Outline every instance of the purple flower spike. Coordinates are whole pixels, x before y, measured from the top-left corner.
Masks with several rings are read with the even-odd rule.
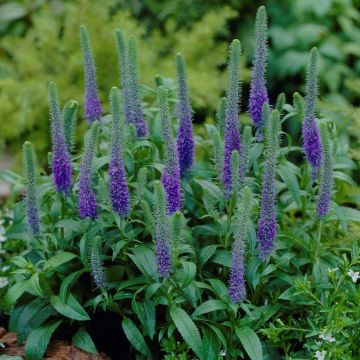
[[[253,121],[254,125],[259,133],[259,139],[262,139],[261,132],[263,125],[264,127],[264,122],[262,118],[262,113],[263,105],[269,102],[266,86],[266,78],[265,78],[267,58],[267,41],[268,35],[266,7],[261,6],[258,10],[256,16],[255,34],[256,42],[255,56],[253,66],[249,105],[249,113]]]
[[[80,217],[84,219],[85,218],[95,219],[97,215],[97,203],[94,191],[92,185],[92,163],[95,150],[96,146],[96,141],[99,128],[99,124],[98,121],[94,121],[91,126],[90,133],[85,141],[85,150],[80,167],[79,184],[79,207]]]
[[[122,130],[123,130],[120,113],[120,93],[119,88],[113,87],[110,94],[112,117],[113,115],[111,146],[111,155],[109,171],[110,183],[109,181],[110,190],[110,194],[113,210],[119,213],[123,217],[127,215],[130,209],[129,194],[123,158],[123,150],[121,137]]]
[[[64,133],[61,118],[56,86],[54,82],[49,83],[49,96],[51,124],[51,130],[53,149],[53,171],[55,187],[58,192],[68,193],[70,189],[72,181],[72,171],[69,153],[66,145]]]
[[[83,25],[81,25],[80,30],[80,40],[84,58],[85,88],[85,115],[89,123],[101,118],[102,110],[100,101],[98,97],[97,85],[96,80],[96,72],[95,63],[92,55],[91,50],[88,33],[86,27]]]
[[[267,125],[265,138],[266,142],[265,161],[262,176],[262,183],[261,206],[260,215],[258,225],[257,237],[259,244],[259,256],[261,260],[265,260],[272,250],[274,246],[274,242],[276,235],[276,213],[275,204],[276,194],[275,183],[277,160],[277,154],[279,145],[280,129],[280,115],[278,110],[273,110]]]
[[[321,180],[320,184],[319,197],[317,203],[317,213],[320,218],[324,217],[328,213],[330,206],[331,195],[333,184],[333,166],[332,151],[330,141],[329,133],[326,124],[321,124],[320,130],[322,142],[322,145],[324,153],[324,157],[323,162],[321,166]]]
[[[185,67],[184,61],[181,55],[177,54],[176,59],[178,86],[178,94],[179,102],[178,106],[179,128],[177,139],[177,147],[179,158],[180,172],[181,176],[186,175],[192,166],[194,158],[194,142],[192,126],[192,121],[191,110],[187,90]]]
[[[322,159],[323,154],[318,126],[315,117],[315,106],[317,98],[318,87],[317,80],[317,73],[318,51],[314,47],[311,51],[309,60],[306,87],[306,94],[304,108],[304,119],[302,131],[303,137],[303,147],[308,161],[312,168],[312,179],[315,180],[321,167]]]
[[[161,180],[165,189],[167,204],[167,208],[170,215],[181,209],[181,200],[180,177],[180,170],[177,150],[174,143],[169,115],[166,90],[163,86],[159,86],[159,93],[160,114],[162,125],[162,131],[165,144],[166,164],[162,174]]]
[[[170,276],[172,266],[171,263],[171,258],[169,248],[170,230],[169,221],[168,217],[166,213],[166,204],[164,190],[162,185],[160,181],[156,181],[154,189],[154,197],[155,219],[156,255],[157,267],[158,273],[161,278],[166,278]]]
[[[237,150],[241,157],[242,155],[240,139],[239,125],[238,122],[240,85],[239,84],[239,73],[241,50],[241,46],[239,40],[235,39],[231,44],[230,48],[229,63],[229,81],[227,95],[226,109],[225,130],[224,153],[224,162],[222,172],[224,190],[226,199],[230,198],[232,190],[231,158],[231,155],[234,150]],[[242,180],[244,175],[244,168],[239,168],[239,179]]]
[[[246,296],[246,291],[244,273],[244,256],[245,254],[244,243],[234,242],[232,249],[232,264],[229,282],[229,295],[233,303],[237,303],[242,301]]]
[[[246,186],[241,193],[241,203],[237,197],[237,206],[235,211],[235,215],[232,220],[232,226],[234,241],[232,248],[232,260],[230,277],[229,282],[229,296],[233,303],[237,303],[243,301],[246,295],[245,274],[244,267],[246,248],[246,243],[247,225],[250,217],[251,207],[251,190]]]

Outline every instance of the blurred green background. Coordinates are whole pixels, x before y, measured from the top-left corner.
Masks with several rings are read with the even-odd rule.
[[[268,83],[270,97],[273,103],[278,94],[284,90],[288,103],[292,102],[293,91],[304,92],[304,75],[308,52],[312,46],[318,46],[321,56],[320,70],[321,108],[323,114],[336,122],[348,139],[351,156],[359,160],[360,116],[360,0],[280,0],[258,1],[251,0],[209,1],[183,0],[82,0],[76,1],[62,0],[0,1],[0,152],[3,164],[5,158],[11,161],[5,165],[18,170],[21,166],[21,145],[27,138],[33,142],[44,160],[50,147],[48,129],[47,84],[51,79],[57,82],[62,104],[73,98],[83,105],[83,79],[82,56],[79,45],[79,24],[87,24],[97,65],[100,95],[106,112],[108,105],[108,93],[111,86],[118,85],[119,81],[114,34],[115,28],[121,28],[126,35],[133,34],[138,36],[140,79],[144,85],[153,86],[153,79],[157,73],[165,77],[174,77],[174,56],[178,51],[183,54],[187,63],[192,105],[195,112],[194,121],[200,123],[213,116],[219,98],[224,94],[227,44],[236,37],[241,40],[243,47],[243,89],[242,112],[247,110],[250,74],[254,45],[253,33],[256,9],[261,5],[266,5],[269,18],[270,52],[269,56]]]

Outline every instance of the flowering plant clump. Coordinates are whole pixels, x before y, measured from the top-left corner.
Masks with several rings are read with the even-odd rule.
[[[23,241],[23,252],[7,259],[6,279],[0,272],[1,307],[10,314],[9,330],[16,331],[19,343],[25,341],[26,359],[42,359],[51,337],[65,332],[77,347],[91,353],[100,351],[96,321],[100,316],[104,324],[108,312],[117,322],[109,335],[114,345],[124,336],[139,359],[209,359],[328,358],[339,359],[360,357],[357,332],[360,304],[358,281],[360,261],[356,232],[347,224],[360,221],[359,211],[343,205],[346,201],[340,190],[349,177],[343,172],[356,166],[337,146],[337,129],[328,119],[314,116],[317,93],[316,67],[318,52],[311,50],[305,99],[296,92],[293,104],[286,103],[284,94],[273,105],[268,98],[265,77],[267,54],[267,17],[265,7],[260,7],[256,21],[256,50],[249,109],[254,127],[240,123],[241,43],[235,39],[229,47],[228,86],[226,98],[220,101],[215,124],[207,123],[201,135],[193,125],[184,60],[179,53],[174,60],[177,71],[177,85],[160,76],[156,76],[152,103],[144,106],[141,100],[142,90],[138,78],[136,41],[132,35],[127,42],[123,33],[118,29],[115,36],[119,59],[121,89],[115,86],[109,90],[109,104],[100,104],[97,95],[97,83],[94,59],[86,27],[80,29],[85,69],[85,116],[89,126],[80,155],[74,148],[78,103],[69,100],[62,112],[55,84],[49,84],[49,101],[53,150],[48,157],[50,171],[38,169],[35,146],[29,142],[24,143],[24,179],[12,173],[6,173],[16,187],[25,189],[25,198],[15,205],[13,223],[7,223],[0,236]],[[288,121],[303,121],[303,139],[293,139],[285,132]],[[347,245],[340,248],[338,241],[348,239]],[[125,354],[119,352],[112,355],[118,359]],[[337,267],[339,271],[327,271]]]

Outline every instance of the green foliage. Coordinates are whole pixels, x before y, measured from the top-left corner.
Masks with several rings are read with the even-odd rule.
[[[223,33],[227,21],[237,15],[227,7],[221,13],[211,12],[195,24],[192,30],[184,29],[177,32],[172,31],[170,21],[167,27],[168,36],[164,37],[158,31],[148,35],[146,28],[137,23],[125,10],[118,11],[109,16],[109,8],[113,5],[113,1],[97,2],[88,7],[86,1],[75,2],[63,2],[63,12],[54,14],[50,4],[45,4],[32,15],[32,26],[23,37],[2,37],[2,51],[0,59],[0,101],[2,105],[0,112],[0,148],[4,151],[5,141],[11,143],[6,147],[15,155],[14,162],[15,166],[19,163],[18,158],[21,154],[18,148],[25,137],[33,142],[39,153],[44,154],[49,148],[48,121],[46,95],[47,84],[51,79],[57,83],[62,103],[66,99],[73,99],[83,106],[83,79],[82,58],[79,40],[77,35],[80,24],[86,24],[92,40],[92,50],[96,60],[99,91],[102,102],[106,110],[109,87],[118,85],[117,75],[118,69],[115,48],[114,30],[120,23],[125,35],[132,33],[136,35],[141,53],[139,57],[140,79],[143,94],[147,99],[150,94],[147,86],[151,85],[156,71],[164,77],[174,77],[176,70],[173,65],[173,49],[180,51],[188,64],[187,70],[193,105],[198,108],[206,108],[215,102],[223,89],[222,84],[223,73],[219,68],[224,62],[223,54],[226,47],[226,42],[218,42],[217,37],[219,33]],[[85,124],[82,120],[77,139],[81,139]],[[80,110],[80,121],[84,115]],[[200,41],[203,46],[196,46]]]
[[[182,180],[182,211],[169,218],[166,212],[165,196],[159,178],[164,166],[163,145],[161,138],[161,109],[157,103],[157,89],[148,85],[143,91],[146,101],[144,111],[149,128],[148,137],[137,139],[132,125],[123,125],[124,161],[133,201],[129,215],[124,218],[113,212],[106,192],[108,180],[109,146],[112,133],[112,116],[105,110],[99,126],[96,122],[87,132],[88,141],[98,131],[98,145],[92,163],[92,186],[99,202],[98,215],[94,220],[79,218],[78,209],[79,156],[73,153],[72,161],[74,185],[66,196],[55,191],[50,175],[41,170],[38,182],[39,210],[42,232],[35,238],[27,231],[25,221],[25,204],[21,200],[13,206],[14,217],[4,216],[1,249],[6,249],[6,272],[1,263],[1,279],[7,276],[0,291],[1,310],[10,314],[10,328],[26,341],[26,354],[31,359],[41,359],[55,329],[69,328],[75,345],[89,352],[96,353],[96,345],[86,330],[93,317],[104,312],[117,314],[121,319],[118,324],[119,334],[122,329],[136,356],[150,359],[156,356],[170,360],[193,358],[216,360],[224,356],[228,359],[308,359],[323,350],[331,360],[355,359],[359,357],[358,334],[359,316],[360,228],[359,193],[348,200],[355,184],[350,175],[357,165],[347,157],[347,139],[341,136],[342,130],[320,109],[320,120],[331,130],[327,139],[333,160],[335,186],[329,213],[320,222],[316,215],[316,202],[320,184],[311,180],[308,164],[304,163],[302,149],[294,144],[300,140],[283,124],[301,125],[303,102],[301,95],[294,95],[293,106],[280,96],[277,109],[264,108],[266,144],[254,141],[250,126],[242,131],[248,172],[241,189],[241,210],[237,205],[236,196],[225,202],[219,176],[223,155],[222,125],[223,109],[219,110],[216,126],[209,122],[196,137],[197,160],[188,177]],[[278,231],[275,249],[266,261],[259,261],[255,225],[261,197],[260,186],[264,155],[277,160],[279,176],[276,180]],[[245,239],[247,250],[245,256],[247,297],[241,304],[233,304],[229,298],[227,286],[231,264],[231,241],[232,237]],[[64,20],[63,49],[73,76],[81,73],[77,51],[66,52],[79,46],[72,36],[77,31],[74,18],[92,21],[93,9],[79,15],[70,3],[66,8],[75,12]],[[156,223],[163,238],[171,244],[174,261],[171,276],[161,280],[157,272],[156,251],[153,241]],[[96,40],[94,46],[102,85],[111,78],[109,88],[101,87],[103,97],[112,85],[113,72],[99,65],[106,54],[109,65],[116,52],[113,36],[105,36],[101,30],[97,35],[103,39],[102,52]],[[176,102],[174,87],[170,80],[159,77],[161,106],[167,99],[166,123],[168,134],[172,135]],[[78,88],[57,69],[63,97],[77,93]],[[16,194],[20,194],[24,188],[25,180],[6,170],[0,176],[12,183]],[[46,28],[46,6],[36,16],[45,21],[33,25],[49,30],[47,34],[39,34],[42,41],[58,28]],[[151,62],[154,57],[136,29],[140,42],[141,58]],[[133,24],[126,15],[117,13],[107,23],[123,19],[124,29]],[[107,286],[94,286],[89,277],[95,275],[107,281]],[[11,257],[11,241],[19,241],[18,254]],[[188,68],[189,82],[201,80],[201,72],[194,77]],[[119,90],[112,90],[112,100],[119,104]],[[94,5],[99,17],[105,17],[105,10]],[[51,56],[55,66],[62,56],[54,50],[57,55]],[[39,120],[48,110],[39,105]],[[211,98],[211,82],[204,93]],[[221,86],[220,77],[215,77],[216,89]],[[220,21],[218,14],[212,14],[212,22]],[[59,47],[59,42],[49,42],[46,46]],[[243,159],[235,158],[234,169]],[[208,37],[202,37],[202,43],[207,44]],[[275,171],[275,160],[269,165]],[[220,55],[225,59],[225,47]],[[167,52],[161,61],[167,62]],[[169,58],[173,67],[173,53]],[[75,28],[71,35],[66,31]],[[279,141],[280,129],[283,141]]]

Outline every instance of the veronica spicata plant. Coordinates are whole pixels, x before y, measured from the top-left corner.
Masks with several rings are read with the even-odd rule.
[[[240,86],[239,82],[240,42],[236,39],[230,45],[227,99],[221,99],[215,122],[192,126],[183,59],[177,56],[178,86],[160,75],[156,77],[156,88],[147,88],[147,105],[141,103],[134,38],[130,37],[128,46],[118,30],[114,43],[114,54],[117,46],[121,73],[121,90],[114,86],[110,91],[110,113],[93,118],[85,137],[82,156],[73,148],[76,128],[77,101],[69,100],[61,114],[54,83],[49,86],[53,151],[49,156],[51,174],[38,168],[33,145],[24,143],[24,177],[10,172],[0,173],[14,184],[14,192],[19,200],[13,207],[12,223],[6,218],[0,226],[0,249],[5,251],[6,272],[1,269],[0,309],[10,315],[9,328],[17,333],[19,343],[26,341],[25,354],[28,359],[42,360],[51,337],[71,340],[76,347],[94,354],[101,348],[116,360],[131,352],[139,359],[189,359],[212,360],[227,359],[308,358],[355,359],[359,357],[358,335],[360,260],[358,246],[360,212],[351,206],[345,191],[352,181],[346,172],[357,167],[346,155],[347,146],[335,125],[320,113],[315,121],[313,110],[317,94],[313,51],[305,101],[298,92],[290,105],[282,93],[272,108],[266,101],[261,104],[261,130],[265,141],[255,142],[260,128],[242,124],[239,118]],[[322,156],[318,163],[319,179],[314,182],[309,175],[308,165],[302,158],[301,140],[286,133],[288,121],[301,126],[304,116],[304,149],[312,151],[308,146],[320,122],[319,148]],[[257,32],[266,31],[266,11],[260,7],[257,17]],[[260,36],[254,68],[264,53],[264,33]],[[85,64],[92,80],[94,73],[91,61]],[[14,241],[17,245],[19,254],[10,256]],[[111,346],[106,347],[99,334],[110,340]]]
[[[255,56],[253,64],[252,78],[249,102],[249,113],[252,119],[254,125],[259,134],[260,139],[262,136],[262,129],[264,125],[262,114],[263,105],[269,102],[266,86],[266,77],[265,79],[267,62],[267,41],[268,35],[266,7],[261,6],[258,10],[256,15],[255,32],[255,39],[256,43],[255,52]]]

